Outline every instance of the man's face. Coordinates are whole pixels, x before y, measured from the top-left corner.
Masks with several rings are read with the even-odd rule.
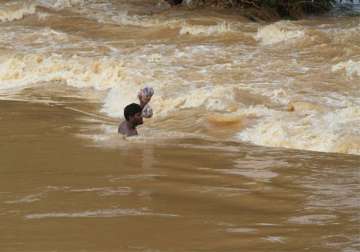
[[[135,126],[143,124],[143,118],[141,114],[141,112],[140,112],[138,113],[137,113],[131,118],[132,122]]]

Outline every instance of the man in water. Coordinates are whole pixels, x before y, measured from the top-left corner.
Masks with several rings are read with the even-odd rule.
[[[118,133],[127,136],[133,136],[138,135],[138,133],[136,129],[137,126],[143,124],[142,110],[141,106],[135,103],[131,103],[125,107],[124,112],[125,121],[124,121],[119,125],[118,129]]]
[[[120,124],[117,132],[126,136],[131,136],[138,135],[136,128],[139,125],[143,124],[143,117],[148,118],[152,117],[153,113],[152,109],[148,104],[153,96],[154,92],[153,88],[146,86],[140,90],[138,94],[138,98],[140,102],[140,105],[133,103],[126,106],[124,110],[124,115],[126,120]]]

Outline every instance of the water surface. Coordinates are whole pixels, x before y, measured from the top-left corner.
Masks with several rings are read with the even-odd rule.
[[[295,21],[281,21],[273,23],[254,23],[229,11],[172,9],[164,3],[153,1],[0,1],[0,143],[0,251],[310,251],[359,251],[360,131],[360,25],[359,16],[345,14],[339,10],[327,16]],[[117,124],[122,118],[123,106],[136,100],[137,91],[145,85],[154,86],[155,94],[151,102],[155,115],[139,128],[140,136],[125,140],[116,134]]]

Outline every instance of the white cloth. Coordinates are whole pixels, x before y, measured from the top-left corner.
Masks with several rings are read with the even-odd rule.
[[[147,118],[151,118],[153,114],[153,111],[151,107],[147,104],[142,110],[142,117]]]
[[[152,97],[154,93],[154,89],[152,87],[146,86],[140,90],[138,94],[140,101],[142,98],[143,97]],[[142,116],[145,118],[151,118],[153,114],[153,110],[152,109],[149,105],[150,104],[146,104],[144,108],[142,110]]]
[[[140,90],[138,95],[141,96],[151,96],[149,97],[153,96],[154,92],[154,89],[152,87],[146,86],[144,88]]]

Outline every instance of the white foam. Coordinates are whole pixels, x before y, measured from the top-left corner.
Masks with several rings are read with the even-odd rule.
[[[191,89],[191,92],[184,92],[179,86],[179,92],[175,94],[157,93],[152,100],[152,106],[155,112],[154,117],[163,117],[174,111],[179,111],[177,110],[203,107],[210,111],[225,111],[230,110],[235,106],[234,95],[231,88],[222,87],[196,88]],[[102,112],[106,113],[111,116],[122,117],[124,105],[137,101],[136,95],[138,87],[129,82],[129,83],[111,89],[104,102]],[[166,86],[166,83],[158,82],[149,83],[155,90],[166,92],[166,88],[172,88]]]
[[[34,14],[36,11],[36,5],[35,3],[19,1],[9,2],[11,3],[1,4],[0,7],[0,22],[7,22],[21,19],[25,16]]]
[[[8,27],[4,27],[0,36],[0,43],[1,47],[18,51],[28,52],[32,53],[36,52],[40,52],[53,51],[57,49],[61,49],[69,47],[71,48],[84,46],[80,43],[82,42],[78,37],[54,30],[47,27],[43,28],[15,28],[10,26]],[[87,46],[92,45],[92,43],[88,41]]]
[[[66,8],[69,8],[75,6],[83,6],[86,0],[30,0],[28,1],[14,0],[7,3],[0,5],[0,22],[8,22],[21,19],[26,16],[31,15],[36,13],[36,6],[40,6],[52,9],[59,10]]]
[[[289,166],[287,162],[276,160],[250,160],[246,160],[240,159],[235,161],[235,168],[229,169],[221,169],[221,172],[228,174],[238,175],[246,177],[254,180],[261,181],[269,181],[274,178],[279,174],[271,170],[271,168],[276,167],[284,167]]]
[[[226,231],[230,233],[237,233],[252,234],[257,233],[257,229],[253,228],[227,228]]]
[[[268,181],[278,176],[278,174],[274,172],[266,170],[256,169],[251,170],[233,169],[227,169],[223,171],[226,174],[238,175],[250,178],[257,180],[264,181]]]
[[[37,194],[29,195],[22,197],[20,197],[14,200],[10,200],[4,202],[7,204],[13,204],[26,203],[30,203],[41,200],[42,197],[44,196],[43,193],[39,193]]]
[[[103,102],[102,112],[114,117],[122,117],[125,105],[137,101],[136,93],[144,85],[154,86],[155,94],[151,102],[154,113],[154,120],[180,110],[230,112],[235,115],[256,118],[255,125],[240,132],[237,137],[243,140],[262,145],[324,151],[337,151],[347,153],[360,153],[358,141],[358,115],[355,105],[350,104],[355,100],[354,95],[340,97],[337,104],[330,104],[335,109],[323,111],[292,112],[280,111],[260,106],[244,108],[247,103],[241,104],[242,94],[235,91],[239,88],[243,88],[258,99],[253,103],[250,96],[250,104],[269,103],[269,107],[286,106],[294,97],[307,100],[318,99],[319,107],[324,107],[336,100],[326,94],[312,93],[308,92],[307,85],[300,86],[292,85],[303,78],[292,75],[284,80],[284,74],[297,69],[302,73],[308,71],[303,64],[302,55],[296,55],[297,62],[293,60],[284,65],[283,58],[277,59],[275,66],[266,67],[271,64],[261,64],[264,47],[233,44],[229,45],[214,43],[186,44],[174,42],[172,38],[144,45],[135,39],[134,44],[125,46],[115,45],[117,41],[104,39],[105,52],[89,50],[89,45],[100,45],[97,39],[83,38],[45,28],[31,27],[21,28],[9,25],[0,36],[5,45],[14,45],[0,59],[0,90],[20,89],[39,82],[47,82],[48,86],[57,80],[79,89],[90,88],[105,92],[96,92],[96,98]],[[221,37],[224,33],[238,31],[239,26],[228,21],[212,25],[192,25],[179,16],[170,18],[166,22],[164,15],[145,16],[129,14],[127,10],[115,10],[119,6],[106,3],[102,5],[96,4],[94,18],[103,18],[104,22],[149,27],[170,27],[179,29],[179,33],[203,36],[215,35]],[[293,22],[280,21],[274,24],[260,27],[256,36],[260,44],[267,45],[302,39],[306,35],[303,28]],[[358,59],[353,58],[333,66],[332,71],[345,71],[350,78],[360,76],[360,70]],[[75,5],[83,6],[83,1],[49,1],[36,1],[37,4],[51,8],[65,8]],[[91,16],[92,7],[76,8],[71,10],[80,12],[84,9],[85,14]],[[257,175],[271,178],[274,174],[269,173],[265,174],[260,170]],[[83,47],[86,54],[66,56],[74,51],[80,54]],[[148,138],[134,138],[128,141],[148,141]],[[105,45],[110,44],[119,47],[113,50]],[[68,45],[72,45],[77,50],[66,50]],[[167,134],[162,130],[156,137]],[[101,134],[94,137],[105,140]],[[54,51],[60,52],[64,55],[50,53]],[[111,131],[116,131],[115,126],[111,126]],[[105,8],[112,8],[108,14]],[[181,125],[175,130],[181,132]],[[107,93],[105,100],[101,94]],[[37,45],[26,42],[35,41]],[[150,129],[143,128],[143,133]]]
[[[127,84],[129,85],[125,85],[117,87],[112,88],[108,93],[106,99],[105,97],[104,104],[102,110],[102,112],[115,117],[123,117],[123,109],[126,105],[137,101],[136,98],[137,99],[136,95],[138,91],[138,88],[130,83]]]
[[[181,109],[205,106],[211,109],[220,109],[227,106],[221,102],[229,103],[233,98],[226,100],[222,98],[223,93],[227,94],[227,98],[232,97],[231,92],[225,90],[229,88],[215,87],[211,87],[210,83],[208,87],[200,88],[196,88],[195,83],[190,79],[182,78],[181,73],[186,74],[187,69],[176,62],[177,58],[170,57],[166,54],[173,55],[174,48],[170,48],[166,46],[159,46],[155,48],[143,48],[141,53],[135,53],[126,57],[126,77],[121,82],[113,86],[106,97],[102,111],[112,116],[122,116],[123,112],[123,107],[128,103],[137,101],[136,95],[139,88],[144,84],[151,86],[155,89],[155,94],[151,102],[152,109],[155,111],[154,116],[165,116],[170,112]],[[200,55],[206,54],[207,50],[200,51],[195,52]],[[157,53],[161,50],[161,54]],[[141,68],[137,67],[141,64]]]
[[[156,116],[165,116],[169,113],[176,110],[203,107],[211,111],[226,111],[233,110],[236,106],[233,90],[231,86],[224,87],[210,84],[205,87],[198,88],[189,80],[180,78],[178,73],[179,67],[164,61],[164,56],[144,48],[144,52],[136,53],[123,57],[120,53],[115,56],[92,56],[87,57],[78,55],[68,56],[51,53],[31,53],[10,55],[0,63],[0,90],[7,90],[20,89],[41,82],[52,82],[60,81],[70,86],[80,88],[91,88],[109,92],[104,101],[102,112],[114,117],[122,117],[124,106],[132,102],[137,102],[137,92],[144,84],[154,87],[156,94],[151,102]],[[208,51],[202,50],[197,52],[200,56]],[[174,76],[169,84],[168,76]],[[61,39],[61,35],[55,34]],[[155,71],[157,76],[153,78]],[[148,50],[149,54],[145,55]],[[137,67],[142,64],[141,68]]]
[[[115,15],[110,17],[110,19],[105,19],[102,15],[98,20],[101,22],[110,23],[114,23],[124,25],[130,25],[144,27],[157,27],[161,28],[162,27],[175,28],[179,26],[183,23],[183,21],[175,19],[165,20],[153,18],[149,18],[148,16],[132,15],[128,15],[128,12],[124,12],[119,15]]]
[[[344,108],[341,108],[330,111],[325,111],[309,110],[297,112],[290,112],[270,110],[265,110],[261,113],[256,114],[260,117],[255,125],[237,134],[238,138],[244,141],[248,141],[258,145],[290,148],[329,152],[336,152],[354,154],[360,154],[360,129],[358,126],[360,123],[360,107],[355,105]]]
[[[306,215],[302,216],[290,217],[288,221],[291,223],[302,224],[312,224],[323,225],[335,220],[337,218],[336,215],[324,215],[326,214],[320,215],[321,214],[315,215],[315,214],[313,215]]]
[[[97,58],[91,57],[79,57],[75,55],[71,57],[67,58],[63,56],[55,54],[48,55],[36,54],[31,54],[23,55],[19,54],[9,58],[0,64],[0,89],[8,89],[26,86],[38,82],[63,81],[69,85],[80,88],[87,87],[91,87],[100,90],[104,90],[109,88],[122,79],[124,71],[123,72],[122,62],[106,57]]]
[[[185,22],[181,19],[173,18],[167,18],[165,19],[155,15],[148,16],[150,15],[129,14],[133,6],[126,5],[122,5],[123,8],[115,8],[110,4],[98,5],[100,4],[90,4],[85,8],[79,8],[77,11],[88,18],[95,20],[100,23],[112,24],[132,26],[147,27],[147,28],[154,27],[165,28],[163,27],[172,28],[178,27]]]
[[[357,62],[350,59],[351,60],[349,60],[345,62],[341,62],[333,66],[332,67],[332,71],[335,72],[341,70],[345,70],[346,73],[349,78],[353,78],[355,76],[359,76],[360,78],[360,61],[357,61]]]
[[[84,0],[36,0],[37,4],[41,5],[41,6],[57,10],[59,10],[72,7],[75,6],[82,6],[87,2]]]
[[[25,215],[25,219],[33,219],[56,218],[107,218],[118,217],[125,216],[123,217],[134,216],[148,216],[171,217],[179,217],[175,214],[153,213],[145,209],[121,209],[117,208],[115,209],[104,209],[89,211],[77,212],[69,213],[63,212],[59,212],[31,214]]]
[[[264,239],[264,240],[274,243],[285,243],[286,238],[285,237],[277,236],[268,236],[262,239]]]
[[[219,24],[206,26],[204,25],[197,25],[183,24],[179,32],[180,35],[188,35],[186,34],[195,35],[206,35],[204,36],[216,35],[225,33],[234,32],[234,30],[229,23],[224,22],[220,22]]]
[[[116,188],[110,187],[104,187],[100,188],[93,188],[75,189],[71,189],[70,192],[96,192],[98,195],[103,196],[122,195],[129,195],[132,191],[132,189],[128,187],[114,187]]]
[[[291,40],[296,40],[304,37],[305,35],[304,31],[300,29],[300,27],[294,25],[289,22],[283,21],[281,21],[276,23],[262,27],[259,28],[255,38],[258,41],[263,45],[270,45]]]

